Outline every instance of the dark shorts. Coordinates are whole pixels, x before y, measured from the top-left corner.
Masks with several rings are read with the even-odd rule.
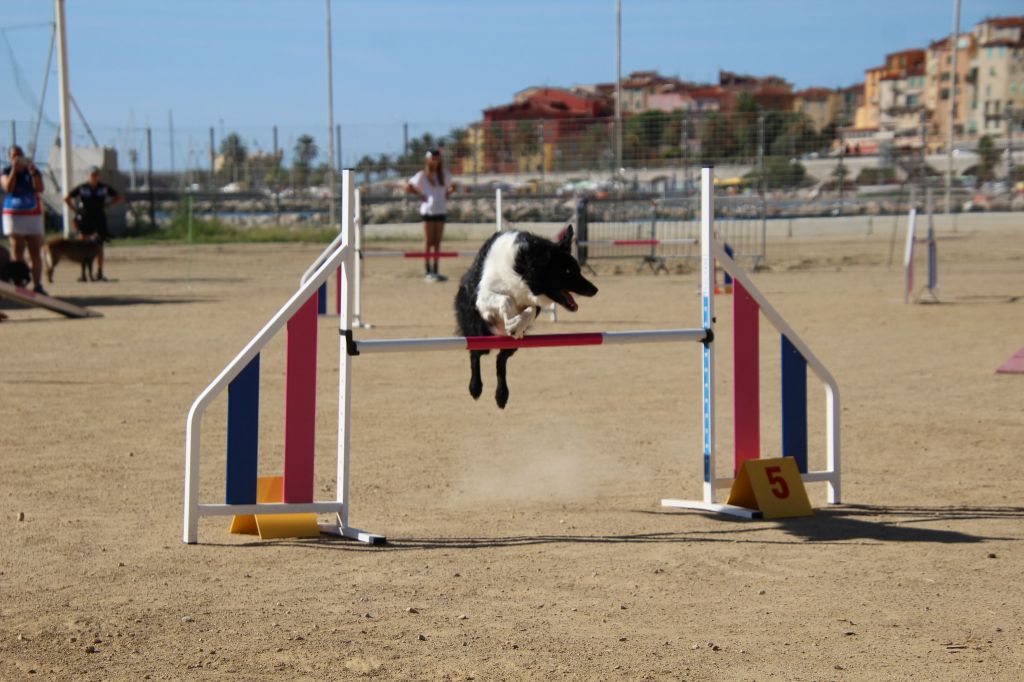
[[[422,218],[425,222],[446,222],[446,214],[436,214],[434,215],[423,215]]]
[[[91,237],[95,235],[101,241],[108,241],[110,237],[108,228],[105,222],[84,219],[80,219],[75,222],[80,234],[87,237]]]

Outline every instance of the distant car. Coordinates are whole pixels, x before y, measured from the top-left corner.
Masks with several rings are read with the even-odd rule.
[[[238,193],[243,191],[241,184],[236,182],[232,182],[220,188],[221,193]]]

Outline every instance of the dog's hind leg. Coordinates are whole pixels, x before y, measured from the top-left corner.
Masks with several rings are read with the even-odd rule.
[[[88,259],[84,259],[81,263],[81,273],[78,281],[83,282],[87,281],[87,269],[89,273],[88,281],[92,279],[91,274],[91,263]]]
[[[56,265],[56,259],[53,255],[48,245],[46,245],[43,250],[44,260],[46,265],[45,269],[48,283],[53,283],[53,272]]]
[[[506,366],[508,359],[517,351],[514,349],[503,349],[499,351],[496,362],[497,376],[497,386],[495,396],[498,407],[503,409],[506,405],[509,397],[509,390],[506,379]]]
[[[469,391],[474,400],[478,399],[481,395],[483,386],[482,382],[480,364],[480,357],[486,353],[486,351],[470,351],[471,371],[471,378],[469,386]]]

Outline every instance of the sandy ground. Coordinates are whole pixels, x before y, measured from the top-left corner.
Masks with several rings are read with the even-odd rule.
[[[902,305],[900,270],[888,266],[889,228],[817,237],[807,228],[769,242],[770,268],[754,280],[838,378],[842,390],[844,506],[826,507],[821,486],[808,486],[817,514],[807,519],[745,522],[661,508],[660,498],[700,496],[699,353],[696,344],[521,351],[510,363],[511,404],[502,412],[493,404],[493,360],[485,360],[485,397],[474,403],[467,394],[468,363],[464,353],[357,357],[354,371],[353,524],[389,536],[389,547],[370,548],[335,539],[266,541],[228,534],[224,518],[203,519],[199,546],[181,544],[184,422],[190,402],[290,295],[300,274],[321,248],[313,245],[200,247],[119,245],[111,251],[107,284],[78,284],[74,267],[61,265],[50,291],[102,311],[104,318],[78,321],[3,305],[11,319],[0,324],[0,679],[426,679],[905,680],[1020,679],[1024,676],[1023,509],[1024,376],[994,375],[994,369],[1024,344],[1024,234],[1017,216],[986,224],[966,216],[940,240],[942,305]],[[602,263],[595,281],[602,291],[556,325],[542,321],[535,332],[698,326],[695,272],[634,275],[632,263]],[[378,325],[363,338],[449,335],[455,282],[424,284],[415,264],[398,259],[368,263],[364,317]],[[336,428],[337,320],[323,318],[317,428],[319,497],[331,499]],[[280,472],[283,343],[276,340],[263,354],[261,471]],[[208,414],[204,434],[203,501],[222,501],[224,400]],[[778,450],[777,338],[763,331],[762,438],[766,452]],[[723,333],[720,348],[722,466],[729,450],[729,341]],[[822,459],[824,393],[811,386],[813,458]],[[730,307],[720,298],[719,320],[725,330]],[[466,264],[444,264],[454,277]]]

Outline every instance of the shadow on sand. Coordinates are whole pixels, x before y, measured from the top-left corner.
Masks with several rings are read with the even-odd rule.
[[[704,516],[723,525],[717,529],[597,535],[570,534],[485,537],[426,537],[390,538],[387,545],[371,547],[326,535],[317,540],[285,540],[278,543],[314,548],[326,547],[356,551],[458,550],[519,547],[554,544],[608,544],[747,543],[778,545],[794,545],[810,543],[839,544],[915,543],[970,544],[996,540],[1014,540],[1018,538],[974,534],[960,531],[922,527],[923,524],[1002,520],[1017,521],[1024,519],[1024,507],[944,507],[844,505],[816,510],[814,516],[791,519],[744,521],[718,515]],[[638,511],[634,513],[667,517],[686,517],[695,513],[682,511]],[[262,545],[260,541],[240,543],[202,543],[214,545],[242,547]],[[778,530],[791,537],[779,537]]]

